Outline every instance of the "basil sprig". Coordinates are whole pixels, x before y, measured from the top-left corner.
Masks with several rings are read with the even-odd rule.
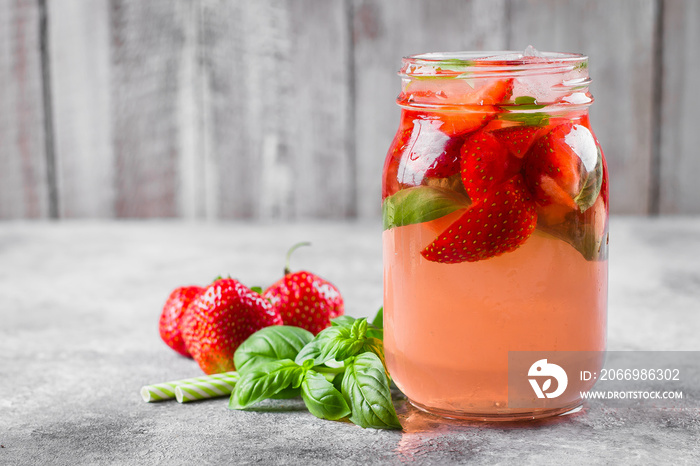
[[[347,316],[342,316],[331,321],[332,325],[314,337],[303,329],[285,326],[271,326],[257,332],[242,344],[233,356],[240,378],[230,398],[229,409],[245,409],[268,398],[283,398],[300,395],[309,411],[321,419],[336,420],[346,418],[364,428],[401,429],[391,398],[390,381],[384,360],[381,323],[381,309],[371,325],[365,318],[357,319]]]

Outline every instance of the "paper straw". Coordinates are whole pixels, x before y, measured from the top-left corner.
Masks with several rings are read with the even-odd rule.
[[[218,397],[227,396],[232,392],[239,378],[238,374],[234,372],[229,377],[213,379],[185,384],[178,385],[175,389],[175,394],[176,400],[180,403],[185,403],[191,401]]]
[[[175,390],[178,385],[185,385],[200,382],[209,382],[213,380],[224,379],[230,379],[234,376],[237,381],[238,375],[235,371],[197,377],[150,385],[143,386],[140,392],[144,401],[151,402],[172,399],[176,397]]]

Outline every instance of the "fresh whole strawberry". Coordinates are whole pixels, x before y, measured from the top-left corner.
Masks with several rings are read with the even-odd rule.
[[[458,219],[449,226],[431,243],[421,253],[424,258],[430,261],[445,263],[473,262],[490,258],[515,250],[528,239],[533,232],[537,222],[536,208],[526,187],[521,175],[517,175],[494,187],[486,194],[480,203],[474,204]]]
[[[461,150],[461,176],[466,191],[472,202],[476,203],[483,199],[492,188],[515,175],[520,169],[522,163],[520,159],[510,154],[508,147],[500,142],[492,133],[481,130],[474,133],[466,140]]]
[[[217,280],[202,291],[187,307],[181,321],[182,334],[188,351],[206,374],[211,374],[235,370],[233,359],[234,352],[250,335],[267,326],[283,324],[278,312],[260,295],[233,279],[228,278]]]
[[[186,308],[196,296],[202,292],[203,288],[196,286],[187,286],[185,287],[180,287],[171,292],[163,308],[159,323],[159,330],[162,340],[171,348],[182,355],[187,357],[191,357],[183,340],[180,327],[181,319]]]
[[[310,272],[302,271],[292,273],[289,269],[289,258],[295,249],[308,243],[299,243],[291,248],[287,255],[287,265],[284,271],[285,276],[264,291],[263,297],[269,300],[274,310],[280,314],[285,325],[301,327],[315,334],[330,326],[330,319],[340,316],[344,313],[344,305],[342,297],[337,288],[331,283]]]

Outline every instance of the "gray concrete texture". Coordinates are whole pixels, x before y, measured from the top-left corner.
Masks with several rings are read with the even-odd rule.
[[[306,411],[301,400],[269,401],[250,411],[228,411],[226,398],[183,404],[173,402],[143,403],[138,392],[142,385],[201,375],[195,363],[174,353],[159,340],[157,325],[160,309],[171,288],[182,284],[205,283],[217,275],[229,273],[250,285],[268,285],[281,276],[285,249],[295,241],[310,239],[315,246],[297,252],[291,267],[312,270],[336,283],[345,296],[348,315],[371,316],[381,303],[381,249],[379,224],[305,223],[287,225],[199,224],[160,221],[117,223],[0,223],[0,465],[72,464],[538,464],[700,464],[700,406],[697,399],[678,409],[611,408],[602,402],[590,402],[577,414],[545,421],[514,424],[488,424],[442,420],[415,410],[403,400],[396,401],[404,431],[383,431],[360,428],[349,423],[318,420]],[[611,232],[609,350],[700,350],[698,335],[700,328],[700,219],[613,219]]]

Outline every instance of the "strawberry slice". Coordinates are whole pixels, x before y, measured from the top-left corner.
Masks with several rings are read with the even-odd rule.
[[[534,230],[537,222],[535,204],[526,188],[521,175],[517,175],[497,186],[486,195],[480,204],[474,205],[444,231],[429,245],[420,254],[429,261],[445,263],[473,262],[490,258],[515,250],[528,239]]]
[[[483,198],[491,188],[516,174],[521,169],[521,160],[509,154],[507,146],[501,143],[492,133],[481,130],[471,135],[462,146],[460,168],[462,180],[466,191],[473,203],[477,202]]]
[[[394,194],[400,189],[398,181],[398,171],[401,154],[405,151],[411,136],[413,129],[413,124],[408,125],[405,115],[408,112],[404,110],[402,113],[402,123],[393,140],[388,152],[383,170],[382,199]]]
[[[539,205],[544,206],[555,204],[565,206],[571,209],[584,211],[594,203],[600,191],[603,177],[602,170],[602,153],[591,131],[582,125],[567,123],[557,126],[535,143],[527,158],[524,172],[526,181]]]
[[[438,109],[428,112],[424,111],[414,112],[422,119],[435,121],[441,131],[451,137],[465,134],[477,130],[493,119],[499,112],[497,105],[505,103],[511,97],[513,89],[513,78],[504,80],[495,80],[474,90],[468,85],[460,86],[454,92],[449,88],[445,91],[438,91],[419,89],[404,90],[397,99],[398,105],[413,105],[417,104],[428,105],[455,106],[449,109]],[[462,106],[473,106],[478,108],[467,109]],[[471,92],[463,92],[466,86]]]
[[[462,138],[453,137],[446,141],[443,146],[437,148],[438,155],[433,159],[425,173],[425,178],[447,178],[460,172],[460,149],[464,141]]]
[[[401,127],[390,147],[385,168],[385,197],[394,193],[400,187],[397,185],[416,186],[421,184],[425,178],[447,178],[459,173],[460,149],[465,139],[458,137],[450,137],[438,129],[441,123],[434,120],[421,118],[413,112],[405,111]],[[398,183],[395,187],[391,186],[393,179]],[[414,120],[409,121],[412,116]]]
[[[542,133],[542,128],[533,126],[515,126],[494,131],[493,133],[496,138],[507,147],[511,154],[522,159],[532,146],[535,141]]]
[[[482,127],[496,116],[498,110],[493,106],[484,106],[479,108],[479,111],[454,111],[436,112],[431,114],[431,118],[435,118],[441,122],[440,129],[442,132],[451,137],[462,135],[475,131]]]
[[[474,100],[477,105],[497,105],[505,103],[512,95],[514,84],[514,79],[497,80],[490,84],[478,88],[474,95]]]

